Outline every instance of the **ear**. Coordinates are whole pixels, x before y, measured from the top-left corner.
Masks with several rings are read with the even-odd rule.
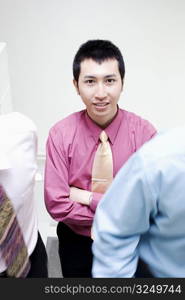
[[[80,95],[78,84],[78,82],[74,79],[73,78],[73,83],[77,92],[78,95]]]
[[[121,93],[123,91],[124,83],[124,79],[123,77],[122,84]]]

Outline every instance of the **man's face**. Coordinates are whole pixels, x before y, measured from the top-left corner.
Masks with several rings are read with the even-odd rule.
[[[100,64],[95,61],[91,59],[85,59],[81,64],[81,69],[78,84],[75,80],[74,83],[78,93],[81,97],[86,107],[88,114],[92,120],[96,122],[99,126],[105,127],[112,121],[116,114],[117,110],[117,105],[122,89],[122,83],[121,78],[118,67],[118,63],[116,59],[109,59],[104,61]]]

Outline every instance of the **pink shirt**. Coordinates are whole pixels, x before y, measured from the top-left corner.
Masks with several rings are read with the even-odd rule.
[[[88,116],[86,110],[72,114],[59,122],[51,128],[48,139],[46,148],[47,152],[45,171],[45,201],[47,209],[51,216],[57,221],[61,221],[68,225],[72,230],[79,234],[90,236],[90,232],[94,215],[97,205],[103,195],[98,193],[93,193],[93,197],[90,206],[84,205],[73,201],[69,199],[70,191],[70,187],[73,186],[85,190],[91,191],[91,171],[94,158],[99,142],[99,136],[102,130],[99,126],[94,123]],[[147,121],[138,116],[133,113],[118,109],[117,115],[110,125],[104,129],[108,135],[112,151],[113,159],[113,172],[115,176],[121,167],[136,150],[144,143],[153,137],[156,132],[155,128]]]

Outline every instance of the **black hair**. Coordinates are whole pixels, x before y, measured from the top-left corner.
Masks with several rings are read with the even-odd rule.
[[[92,59],[97,62],[101,63],[106,60],[111,59],[116,59],[118,62],[119,70],[122,82],[123,84],[123,81],[125,73],[125,66],[122,54],[118,47],[114,45],[111,41],[98,39],[96,40],[90,40],[85,43],[81,45],[74,58],[73,65],[73,73],[74,79],[78,82],[79,77],[80,73],[80,68],[81,62],[85,60],[86,59]]]

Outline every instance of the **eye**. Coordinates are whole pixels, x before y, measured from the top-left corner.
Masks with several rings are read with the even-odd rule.
[[[85,84],[90,85],[90,86],[94,84],[95,82],[95,80],[91,79],[87,79],[89,80],[85,80]]]
[[[110,85],[113,84],[116,80],[113,78],[108,78],[107,80],[106,78],[106,83]]]

